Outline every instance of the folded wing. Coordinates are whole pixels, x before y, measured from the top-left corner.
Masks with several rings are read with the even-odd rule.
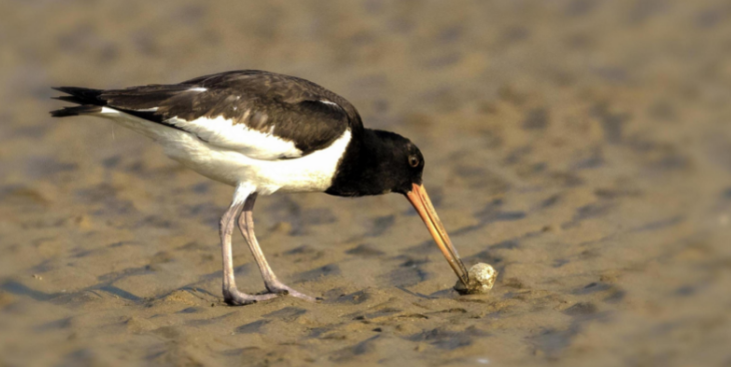
[[[238,151],[252,158],[267,160],[298,158],[327,147],[347,130],[363,128],[356,110],[347,100],[328,90],[308,81],[294,77],[259,71],[247,70],[204,76],[175,85],[152,85],[116,90],[101,91],[92,98],[81,98],[81,88],[58,88],[73,96],[63,99],[76,103],[105,106],[190,133],[206,143],[218,148]]]

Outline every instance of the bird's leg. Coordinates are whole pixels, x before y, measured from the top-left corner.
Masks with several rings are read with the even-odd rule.
[[[254,232],[253,209],[257,195],[256,193],[252,193],[246,200],[243,208],[243,212],[239,218],[239,227],[243,235],[247,242],[259,268],[268,290],[273,293],[286,294],[309,301],[316,301],[315,298],[307,295],[295,290],[279,281],[267,261],[259,245]]]
[[[238,188],[231,205],[221,219],[220,224],[220,232],[222,248],[223,270],[223,293],[225,302],[231,305],[244,305],[273,298],[277,296],[276,294],[250,295],[239,291],[236,286],[234,272],[232,254],[232,235],[235,220],[241,213],[242,208],[244,204],[242,199],[249,195],[241,195],[240,189]]]

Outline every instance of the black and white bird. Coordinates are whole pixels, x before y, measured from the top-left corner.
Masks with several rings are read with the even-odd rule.
[[[422,183],[424,160],[421,152],[411,141],[395,133],[364,128],[357,110],[344,98],[312,82],[296,77],[256,70],[242,70],[203,76],[177,84],[142,86],[112,90],[66,87],[53,88],[67,94],[56,99],[77,104],[50,112],[53,117],[85,115],[107,118],[152,139],[161,145],[168,156],[202,175],[235,187],[232,203],[220,220],[223,267],[223,296],[230,305],[243,305],[285,294],[309,300],[315,299],[293,289],[281,282],[272,271],[255,237],[252,211],[258,195],[268,195],[278,192],[322,192],[333,195],[351,197],[397,193],[404,194],[417,211],[452,268],[462,282],[467,284],[467,272],[435,211]],[[252,295],[241,292],[236,288],[232,258],[231,238],[236,222],[247,242],[263,277],[268,293]]]

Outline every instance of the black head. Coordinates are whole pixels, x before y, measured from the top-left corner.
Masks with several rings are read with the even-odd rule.
[[[430,233],[457,276],[466,285],[468,281],[467,271],[440,220],[422,183],[422,175],[424,167],[424,159],[419,149],[407,139],[395,133],[365,129],[362,135],[354,136],[341,161],[332,185],[326,192],[337,196],[353,196],[376,195],[392,192],[403,194],[413,206],[426,225]]]
[[[424,166],[424,157],[418,148],[408,139],[400,135],[386,131],[366,129],[360,137],[354,137],[338,167],[338,171],[327,193],[340,196],[355,196],[378,195],[392,192],[405,194],[411,190],[413,184],[421,185]]]
[[[385,131],[377,131],[373,131],[380,141],[376,155],[380,157],[380,161],[378,173],[380,180],[384,183],[382,189],[386,192],[391,192],[405,194],[411,190],[413,184],[422,185],[422,175],[424,168],[424,158],[419,148],[408,139],[400,135]]]

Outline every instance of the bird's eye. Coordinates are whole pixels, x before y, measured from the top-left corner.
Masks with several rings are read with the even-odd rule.
[[[419,159],[415,156],[410,156],[409,159],[409,163],[411,167],[417,167],[419,164]]]

